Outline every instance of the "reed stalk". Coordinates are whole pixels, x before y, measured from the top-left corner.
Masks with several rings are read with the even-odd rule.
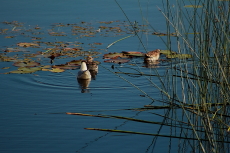
[[[162,39],[166,49],[171,50],[177,50],[178,53],[191,54],[193,58],[188,62],[184,59],[178,59],[176,65],[172,61],[171,66],[166,75],[162,76],[154,68],[153,74],[148,74],[138,73],[133,75],[140,75],[149,80],[149,82],[156,86],[149,77],[157,78],[162,85],[157,87],[163,94],[163,100],[170,106],[180,106],[180,109],[173,107],[169,107],[164,117],[170,120],[172,124],[179,121],[187,123],[187,128],[173,126],[170,131],[174,139],[176,131],[180,131],[180,136],[178,137],[178,152],[185,152],[189,151],[198,152],[229,152],[229,134],[230,128],[229,121],[230,87],[230,52],[229,43],[230,45],[229,34],[230,2],[226,0],[208,0],[194,0],[192,1],[178,0],[171,1],[167,0],[162,0],[163,8],[158,8],[165,20],[168,34],[172,33],[176,33],[176,38],[168,35],[166,39]],[[144,20],[153,31],[157,31],[154,25],[143,16]],[[177,48],[173,48],[173,44],[177,44]],[[117,72],[116,75],[123,73],[128,74],[124,72]],[[169,146],[172,147],[171,140]],[[111,131],[115,133],[120,131]],[[144,89],[140,90],[145,93]],[[155,100],[155,97],[150,98]]]
[[[193,129],[193,131],[183,131],[198,140],[191,142],[190,140],[180,141],[179,146],[181,146],[180,152],[183,152],[185,146],[184,144],[192,143],[199,147],[195,149],[199,152],[228,152],[229,148],[228,144],[229,140],[228,134],[229,130],[229,116],[229,107],[228,109],[229,101],[230,82],[229,70],[230,66],[229,33],[229,1],[223,1],[211,0],[207,1],[203,0],[198,0],[190,1],[191,8],[182,7],[189,3],[187,1],[179,0],[173,1],[163,0],[164,6],[164,11],[160,10],[166,21],[169,33],[175,32],[177,36],[176,41],[168,35],[167,42],[167,48],[171,49],[172,43],[177,43],[177,48],[178,52],[192,54],[193,56],[192,64],[179,64],[175,67],[171,67],[170,71],[167,76],[169,81],[167,89],[167,93],[172,97],[174,97],[180,101],[182,106],[186,104],[193,105],[196,109],[196,113],[192,113],[185,107],[182,107],[182,118],[179,120],[188,122]],[[215,116],[212,112],[219,113],[219,117]],[[194,148],[187,148],[187,150],[194,150]],[[201,133],[201,126],[204,130]],[[202,141],[203,138],[209,141]],[[178,103],[177,101],[173,101],[173,103]],[[177,111],[175,108],[171,111]],[[178,116],[170,116],[174,118]],[[221,106],[217,104],[219,102]],[[222,140],[222,142],[217,141]],[[192,147],[188,145],[187,147]]]
[[[187,59],[176,59],[176,65],[175,60],[171,60],[170,67],[163,75],[153,68],[152,74],[143,74],[137,66],[136,73],[118,72],[109,71],[127,82],[138,90],[151,100],[151,103],[143,108],[138,108],[143,111],[146,109],[162,109],[164,115],[156,114],[159,116],[163,117],[162,122],[156,122],[120,116],[102,115],[95,115],[76,113],[68,113],[71,115],[77,115],[117,119],[137,122],[141,124],[159,124],[160,126],[156,133],[149,133],[111,129],[85,128],[88,130],[93,130],[153,136],[152,144],[146,149],[154,151],[156,142],[158,137],[168,138],[169,153],[172,147],[177,147],[178,152],[220,152],[218,153],[230,152],[229,144],[230,140],[229,134],[230,130],[230,115],[229,111],[230,99],[230,41],[229,37],[230,33],[229,23],[230,13],[230,0],[195,0],[191,1],[179,0],[162,0],[163,8],[158,8],[166,22],[167,34],[175,33],[176,37],[167,35],[166,39],[160,37],[167,50],[177,50],[178,53],[192,55],[192,59],[188,61]],[[162,93],[162,98],[157,103],[161,102],[162,106],[157,106],[151,105],[160,97],[151,97],[146,90],[140,88],[130,81],[121,75],[134,75],[147,79],[151,85]],[[131,22],[123,9],[116,0],[115,1],[129,22],[145,51],[147,47]],[[156,27],[141,14],[144,22],[149,25],[149,28],[156,32]],[[160,134],[163,127],[169,127],[169,134],[165,135]],[[160,81],[160,85],[153,82],[152,79]],[[175,139],[179,141],[173,141],[170,139]],[[128,36],[120,40],[128,38]],[[152,114],[156,115],[153,111]]]

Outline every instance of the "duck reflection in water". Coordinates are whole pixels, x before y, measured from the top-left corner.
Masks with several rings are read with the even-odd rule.
[[[81,89],[81,93],[89,93],[89,87],[88,89],[91,79],[76,79],[78,80],[79,88]]]
[[[91,78],[91,74],[89,70],[87,68],[86,62],[83,61],[81,64],[81,67],[78,73],[77,78],[79,85],[82,90],[81,92],[84,93],[89,92],[88,89],[89,83],[90,85]]]
[[[157,66],[155,65],[159,64],[159,61],[158,60],[160,56],[160,49],[156,49],[156,50],[151,51],[145,54],[144,62],[147,68],[156,68]]]

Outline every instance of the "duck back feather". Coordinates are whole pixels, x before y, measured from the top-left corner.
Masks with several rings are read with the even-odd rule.
[[[78,73],[78,74],[77,78],[80,79],[91,79],[91,75],[88,69],[87,70],[87,66],[85,62],[82,62],[81,65],[81,67]]]

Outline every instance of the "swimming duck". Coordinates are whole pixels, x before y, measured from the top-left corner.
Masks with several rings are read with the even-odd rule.
[[[159,64],[159,61],[158,60],[160,56],[160,49],[157,49],[146,53],[145,55],[144,62],[146,65],[146,67],[150,68],[155,67],[155,65]]]
[[[97,63],[93,61],[93,57],[91,56],[87,56],[86,61],[88,69],[88,70],[93,71],[98,71],[98,67]]]
[[[88,61],[86,62],[93,62],[93,57],[91,56],[87,56],[86,60]]]
[[[155,61],[159,59],[160,55],[160,49],[155,49],[157,50],[150,51],[147,53],[145,55],[146,58],[149,58],[149,60],[154,60]]]
[[[87,68],[86,62],[83,61],[81,64],[81,67],[79,72],[78,73],[78,74],[77,78],[80,79],[91,79],[91,74],[89,70]]]

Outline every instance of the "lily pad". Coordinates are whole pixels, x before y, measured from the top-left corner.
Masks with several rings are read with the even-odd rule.
[[[115,53],[117,52],[113,53],[104,54],[103,58],[106,59],[115,59],[119,57],[122,58],[129,58],[129,56],[123,53]]]
[[[20,52],[25,50],[21,50],[17,48],[5,48],[7,49],[3,52]]]
[[[1,69],[9,69],[11,67],[4,67]]]
[[[169,55],[178,54],[176,52],[168,50],[160,50],[160,53],[166,55],[166,56]]]
[[[52,68],[56,68],[65,69],[69,69],[73,70],[79,68],[76,66],[66,64],[62,64],[60,65],[53,65]]]
[[[18,43],[17,45],[21,47],[39,47],[39,44],[35,43]]]
[[[0,54],[0,61],[9,62],[13,62],[18,60],[16,55],[16,57],[15,57],[1,56]]]
[[[79,60],[73,60],[69,62],[67,62],[68,65],[77,66],[81,65],[82,60],[81,59]]]
[[[50,71],[51,69],[46,68],[42,68],[42,71]]]
[[[102,43],[93,43],[96,45],[102,45]]]
[[[64,33],[66,32],[50,32],[48,33],[52,36],[68,36]]]
[[[20,62],[16,62],[12,65],[19,67],[35,67],[40,65],[40,63],[33,61],[18,61]]]
[[[130,61],[131,60],[125,59],[110,59],[112,60],[107,60],[103,62],[110,63],[118,63],[116,64],[126,63]]]
[[[48,71],[56,73],[64,72],[66,70],[59,68],[52,68],[52,69]]]
[[[11,71],[8,73],[16,73],[20,74],[33,73],[37,71],[39,71],[43,69],[40,67],[30,67],[32,68],[24,67],[19,67],[18,70]]]
[[[43,69],[51,68],[51,65],[44,65],[46,66],[41,66],[42,70]]]
[[[145,55],[145,54],[141,52],[131,51],[123,51],[121,52],[129,56],[133,56],[144,57]]]
[[[83,49],[79,48],[71,48],[67,47],[62,50],[64,51],[81,51]]]
[[[31,68],[25,67],[19,67],[18,70],[25,71],[33,72],[38,71],[42,69],[41,67],[29,67]]]
[[[204,6],[198,5],[186,5],[183,7],[192,8],[202,8]]]
[[[5,73],[5,74],[14,73],[19,74],[23,74],[23,71],[17,70],[13,70],[15,71],[10,71],[9,73]]]
[[[5,38],[14,38],[16,36],[5,36]]]
[[[188,58],[192,58],[192,55],[190,54],[172,54],[165,56],[168,58],[178,58],[183,59]]]

